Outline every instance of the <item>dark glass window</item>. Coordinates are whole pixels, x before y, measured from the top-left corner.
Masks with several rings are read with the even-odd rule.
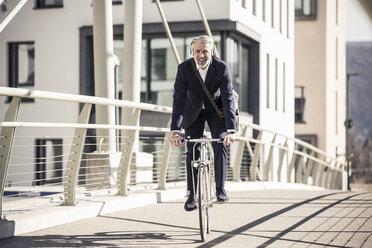
[[[249,60],[250,54],[249,47],[245,44],[239,39],[235,37],[227,37],[226,44],[226,61],[229,65],[234,89],[239,95],[239,105],[240,111],[249,112],[249,97],[243,97],[251,94],[249,93],[250,67]]]
[[[304,118],[305,97],[304,91],[304,87],[296,87],[295,90],[295,122],[298,123],[305,123]]]
[[[63,6],[63,0],[36,0],[35,3],[35,7],[36,9],[43,8],[62,8]]]
[[[316,4],[317,4],[316,0],[295,0],[295,12],[296,20],[316,19]]]
[[[12,42],[8,44],[8,86],[17,88],[18,87],[25,87],[29,88],[34,86],[35,80],[34,81],[35,75],[34,61],[35,59],[35,47],[34,42]],[[34,98],[22,98],[22,102],[34,102]],[[11,101],[13,97],[8,97],[7,102]]]
[[[8,66],[9,70],[9,87],[34,86],[34,69],[35,51],[35,47],[34,42],[12,42],[8,44],[9,53],[9,62]]]
[[[35,180],[34,185],[41,185],[54,183],[58,183],[62,182],[62,173],[63,169],[62,164],[62,139],[35,139],[36,148],[35,175]]]
[[[160,0],[160,2],[164,2],[177,1],[185,1],[183,0]],[[157,1],[153,0],[153,2],[155,2]]]

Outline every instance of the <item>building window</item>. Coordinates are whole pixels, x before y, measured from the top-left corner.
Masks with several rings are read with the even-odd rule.
[[[62,174],[63,170],[62,161],[62,156],[63,144],[62,139],[35,139],[36,149],[35,174],[35,179],[34,184],[36,185],[53,184],[62,182]]]
[[[338,93],[336,90],[335,97],[335,133],[338,134]]]
[[[255,15],[257,15],[257,11],[256,0],[253,0],[252,5],[252,11],[253,15],[257,16]]]
[[[275,58],[275,109],[277,112],[278,108],[278,60],[279,59]]]
[[[283,111],[285,114],[286,110],[286,67],[285,67],[286,65],[283,61]]]
[[[35,70],[34,66],[35,58],[35,47],[34,42],[12,42],[8,44],[8,86],[17,88],[18,87],[33,87],[35,83]],[[29,101],[33,102],[35,99],[22,98],[22,101]],[[12,98],[8,98],[8,103]]]
[[[303,20],[307,19],[311,20],[312,19],[316,19],[316,0],[295,0],[295,12],[296,20]]]
[[[266,21],[266,0],[263,0],[262,3],[262,18],[265,23]]]
[[[267,82],[266,86],[267,96],[266,98],[267,102],[267,106],[265,107],[270,108],[270,56],[268,53],[266,56],[266,71],[267,73],[266,78],[267,76],[266,80]]]
[[[274,14],[275,10],[275,7],[274,2],[276,1],[272,0],[271,3],[271,24],[272,28],[275,28],[275,16],[274,18],[275,12]]]
[[[160,2],[165,2],[178,1],[185,1],[183,0],[160,0]],[[156,0],[151,1],[154,2],[156,2]]]
[[[112,4],[115,5],[121,5],[122,4],[122,0],[112,0]]]
[[[337,0],[336,1],[335,13],[336,19],[336,25],[338,25],[338,21],[339,7],[339,1]]]
[[[289,13],[289,0],[287,0],[286,7],[286,24],[287,28],[286,26],[287,32],[287,38],[289,38],[289,17],[290,19],[289,15],[290,11]]]
[[[34,69],[35,51],[35,47],[34,42],[13,42],[9,44],[9,87],[34,86]]]
[[[241,2],[243,8],[247,8],[247,5],[246,0],[242,0],[242,4]]]
[[[338,46],[338,37],[336,37],[335,44],[335,78],[338,79],[338,49],[339,51]]]
[[[302,135],[300,134],[295,136],[296,138],[301,140],[316,147],[318,146],[317,137],[317,135],[315,134],[310,134]]]
[[[280,0],[279,3],[279,30],[281,34],[282,32],[282,28],[283,30],[282,25],[282,18],[283,14],[282,11],[282,0]]]
[[[296,85],[295,90],[295,122],[298,123],[305,123],[304,118],[305,97],[304,87],[297,87]]]
[[[63,8],[63,0],[36,0],[35,3],[35,9],[52,8]]]

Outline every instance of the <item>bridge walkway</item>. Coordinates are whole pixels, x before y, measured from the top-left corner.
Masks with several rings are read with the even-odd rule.
[[[200,242],[197,211],[187,212],[183,210],[184,198],[115,212],[81,220],[10,238],[0,240],[0,247],[276,247],[372,247],[372,193],[319,190],[304,190],[268,189],[266,190],[238,191],[229,192],[230,202],[225,204],[214,204],[212,215],[213,215],[212,232],[205,243]]]

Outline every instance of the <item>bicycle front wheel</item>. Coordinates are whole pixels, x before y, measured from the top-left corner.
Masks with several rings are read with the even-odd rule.
[[[208,172],[206,167],[202,167],[199,169],[198,178],[198,192],[199,196],[198,200],[199,218],[200,228],[201,240],[204,242],[206,238],[206,234],[209,233],[210,227],[209,220],[210,222],[210,214],[209,203],[210,197],[208,183],[209,182],[208,177]]]

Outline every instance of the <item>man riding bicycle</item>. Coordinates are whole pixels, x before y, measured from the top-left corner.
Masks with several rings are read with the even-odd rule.
[[[219,138],[223,139],[224,143],[213,143],[213,147],[215,162],[215,171],[216,193],[218,201],[224,202],[229,200],[225,190],[225,182],[228,158],[228,146],[235,141],[235,133],[237,129],[236,115],[233,94],[233,87],[229,67],[225,62],[213,56],[214,44],[213,39],[205,35],[201,35],[193,39],[191,43],[190,48],[193,57],[189,58],[179,65],[174,85],[173,106],[171,129],[172,133],[171,140],[171,144],[175,147],[182,146],[183,143],[180,134],[181,127],[185,129],[185,137],[198,138],[203,137],[206,120],[211,132],[212,138]],[[188,142],[187,147],[186,167],[187,169],[187,187],[189,194],[184,207],[187,212],[196,209],[192,181],[191,162],[193,158],[193,144]],[[224,118],[220,117],[205,93],[198,79],[199,74],[215,103],[223,114]],[[196,64],[196,71],[193,69]],[[195,154],[197,158],[200,154]]]

